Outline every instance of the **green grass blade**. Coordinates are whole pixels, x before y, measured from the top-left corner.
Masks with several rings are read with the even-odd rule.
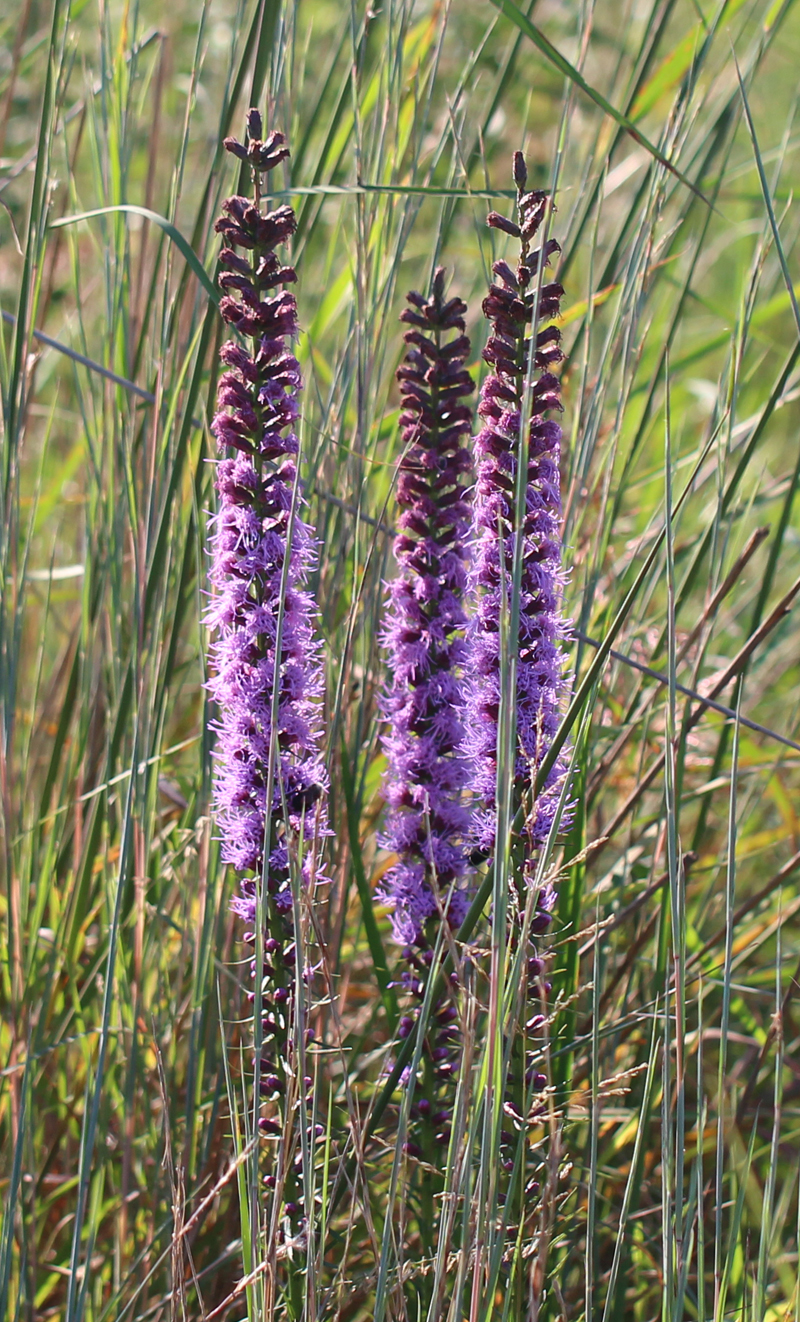
[[[603,95],[589,84],[575,67],[560,53],[544,35],[511,0],[490,0],[493,4],[529,38],[553,65],[582,91],[601,109],[617,123],[655,159],[673,174],[693,193],[710,207],[711,205],[701,191],[656,147],[642,134],[633,121],[612,106]]]

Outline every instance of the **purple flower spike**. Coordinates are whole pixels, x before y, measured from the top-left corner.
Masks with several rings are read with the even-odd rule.
[[[256,198],[229,197],[215,227],[226,243],[220,255],[221,314],[239,336],[224,344],[213,431],[223,456],[216,464],[218,511],[212,522],[210,578],[214,591],[206,619],[214,633],[209,690],[217,705],[214,804],[223,860],[240,873],[239,894],[232,905],[255,937],[257,878],[266,876],[265,910],[268,924],[261,1003],[263,1037],[262,1090],[279,1095],[291,1074],[294,961],[290,859],[302,830],[305,840],[303,876],[311,892],[319,881],[317,842],[326,833],[325,802],[329,782],[319,748],[323,679],[314,603],[303,585],[317,555],[312,528],[292,511],[298,441],[294,428],[302,383],[299,364],[290,347],[298,329],[295,296],[280,287],[295,282],[295,270],[282,264],[275,251],[296,229],[293,209],[284,205],[264,215],[260,206],[260,176],[289,155],[282,134],[272,131],[263,141],[260,114],[249,111],[247,146],[229,138],[224,144],[233,155],[252,165]]]
[[[233,292],[221,301],[222,316],[251,344],[225,343],[219,356],[227,369],[220,376],[213,430],[222,451],[236,452],[219,460],[215,474],[220,508],[213,521],[211,582],[216,590],[206,618],[216,634],[211,653],[213,674],[208,687],[219,708],[216,755],[215,808],[222,839],[222,858],[243,873],[261,873],[267,822],[266,799],[275,685],[275,647],[279,626],[282,631],[276,730],[277,747],[270,807],[268,888],[278,908],[291,908],[287,832],[298,832],[304,819],[306,836],[314,834],[328,785],[318,746],[323,685],[314,603],[302,586],[316,558],[312,528],[291,512],[296,473],[298,395],[302,385],[299,365],[289,346],[298,329],[294,295],[263,292],[296,280],[294,269],[280,264],[274,250],[295,231],[294,212],[285,205],[264,216],[256,202],[236,196],[226,201],[216,228],[230,245],[220,252],[221,286]],[[226,140],[228,150],[251,161],[255,172],[269,170],[288,155],[282,134],[273,131],[264,142],[251,138],[246,149],[234,139]],[[255,920],[255,890],[251,877],[234,907],[251,926]],[[251,110],[247,124],[260,132],[260,115]],[[234,251],[244,247],[246,259]]]
[[[483,355],[492,369],[483,386],[478,411],[484,425],[475,442],[477,470],[473,518],[474,564],[471,583],[479,600],[471,632],[471,689],[466,749],[476,768],[475,790],[480,801],[473,824],[476,857],[490,857],[495,849],[498,716],[502,681],[500,670],[500,621],[503,601],[511,596],[515,538],[515,486],[520,454],[522,417],[528,407],[528,471],[517,652],[515,810],[527,806],[521,833],[527,860],[545,842],[553,822],[568,765],[568,754],[559,756],[534,804],[529,804],[532,785],[559,725],[567,686],[561,644],[567,632],[561,612],[564,578],[560,529],[560,426],[550,414],[561,411],[560,384],[552,369],[563,358],[556,319],[563,290],[559,283],[542,281],[540,273],[560,246],[551,238],[538,250],[531,247],[548,209],[548,195],[541,191],[525,192],[527,174],[522,153],[515,153],[514,176],[518,191],[517,223],[491,212],[488,225],[520,238],[521,254],[515,270],[504,260],[493,264],[496,278],[482,307],[493,326]],[[534,372],[529,400],[524,399],[531,349],[531,323],[536,315]],[[549,899],[541,901],[533,929],[541,933],[550,922]],[[561,828],[569,826],[569,808],[561,817]]]
[[[393,906],[394,933],[400,943],[418,942],[427,919],[437,913],[436,891],[444,904],[449,893],[448,919],[457,929],[469,902],[463,881],[466,863],[463,845],[471,820],[462,800],[469,773],[462,754],[464,697],[461,677],[465,660],[463,592],[466,578],[464,540],[470,518],[465,493],[471,460],[465,442],[470,430],[471,409],[460,401],[475,388],[463,364],[470,344],[464,332],[465,305],[459,298],[444,299],[444,269],[436,270],[430,300],[413,291],[401,318],[409,327],[404,336],[408,351],[398,372],[403,408],[399,419],[404,447],[396,493],[401,512],[394,552],[401,571],[388,589],[388,615],[383,637],[392,678],[384,709],[390,728],[383,744],[389,761],[383,790],[390,810],[381,844],[399,857],[384,879],[380,898]]]

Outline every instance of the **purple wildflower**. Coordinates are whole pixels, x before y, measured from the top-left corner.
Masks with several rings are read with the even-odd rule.
[[[458,927],[466,912],[464,840],[471,820],[462,800],[469,773],[462,753],[464,700],[461,674],[465,659],[463,592],[466,578],[464,539],[470,516],[464,493],[471,462],[465,439],[470,430],[471,409],[459,401],[475,388],[463,364],[470,345],[464,331],[465,304],[458,298],[444,299],[444,269],[436,270],[430,300],[413,291],[400,318],[411,327],[405,332],[406,356],[397,374],[402,397],[401,434],[405,449],[400,462],[397,497],[401,512],[394,552],[401,571],[388,588],[389,606],[383,641],[388,653],[391,682],[385,707],[390,729],[384,741],[388,764],[383,791],[390,809],[382,844],[399,856],[383,882],[381,898],[392,905],[395,937],[408,945],[419,940],[427,920],[437,913],[437,891],[453,925]],[[459,332],[446,341],[448,331]]]
[[[522,152],[514,155],[514,177],[518,193],[516,222],[490,212],[488,225],[519,239],[521,252],[515,269],[503,260],[493,263],[494,280],[482,307],[493,326],[483,355],[492,369],[482,388],[478,411],[484,425],[476,439],[477,471],[473,519],[474,562],[472,581],[478,600],[470,634],[471,685],[467,750],[474,759],[479,806],[474,819],[475,858],[491,857],[496,847],[497,817],[498,721],[501,698],[501,621],[512,595],[515,545],[521,537],[522,565],[517,636],[510,641],[518,656],[515,704],[516,756],[513,793],[514,837],[511,843],[518,908],[511,907],[508,940],[512,946],[521,939],[522,915],[538,852],[552,829],[568,770],[567,753],[559,754],[537,796],[533,792],[537,774],[557,732],[567,687],[561,643],[567,631],[561,612],[564,581],[560,527],[560,425],[549,415],[561,409],[559,380],[551,370],[562,360],[560,329],[554,324],[564,289],[557,282],[543,283],[543,271],[560,245],[548,238],[538,250],[530,248],[550,206],[547,192],[526,190],[527,172]],[[505,1110],[518,1131],[543,1114],[543,1103],[532,1099],[546,1087],[540,1039],[547,1026],[543,1000],[551,989],[536,942],[550,927],[557,898],[554,888],[548,883],[538,890],[529,929],[522,1029],[515,1030]],[[516,1135],[510,1130],[501,1131],[500,1163],[509,1174],[515,1169]],[[519,463],[527,463],[524,517],[519,528],[515,506]],[[526,1197],[536,1193],[527,1150],[520,1174]],[[561,816],[561,828],[569,825],[569,803]],[[523,443],[523,418],[527,418],[527,448]],[[528,1000],[533,1000],[537,1011],[528,1017]]]
[[[482,806],[475,813],[474,832],[477,855],[489,857],[495,849],[498,716],[502,681],[500,670],[500,621],[504,597],[510,599],[515,539],[515,489],[531,340],[531,322],[536,317],[535,373],[528,403],[528,472],[517,651],[515,811],[525,810],[521,834],[526,861],[545,842],[551,829],[568,765],[566,754],[558,757],[533,805],[529,802],[533,781],[559,726],[565,689],[561,643],[567,631],[561,612],[564,579],[560,527],[560,425],[548,415],[561,409],[560,384],[551,369],[562,359],[560,329],[554,324],[563,290],[558,282],[542,283],[540,273],[560,247],[553,238],[532,252],[531,245],[547,213],[548,195],[541,191],[525,192],[527,172],[521,152],[514,159],[518,223],[490,212],[488,224],[520,239],[521,253],[515,270],[505,261],[494,262],[495,279],[482,306],[493,327],[483,354],[492,369],[483,386],[478,411],[484,425],[476,439],[477,470],[473,522],[475,560],[472,580],[479,598],[471,635],[472,686],[467,748],[476,765],[476,791]],[[541,932],[548,925],[553,904],[542,894],[533,928]],[[569,810],[562,814],[561,827],[568,825]]]
[[[262,1017],[261,1093],[277,1099],[292,1078],[294,966],[290,857],[302,831],[305,841],[303,876],[310,893],[319,881],[317,842],[326,831],[325,804],[328,782],[319,747],[323,679],[313,600],[303,585],[316,556],[313,531],[293,510],[298,440],[294,428],[302,379],[290,342],[298,332],[295,296],[278,287],[295,282],[295,269],[280,262],[274,250],[294,233],[296,217],[288,205],[263,215],[260,206],[260,176],[289,155],[283,135],[272,131],[263,141],[260,113],[249,111],[247,147],[229,138],[225,148],[253,166],[256,200],[235,196],[225,201],[216,228],[226,243],[220,255],[221,314],[240,337],[224,344],[213,431],[224,456],[215,465],[219,508],[213,520],[211,582],[215,590],[206,618],[214,633],[209,690],[218,708],[214,802],[223,858],[239,875],[239,893],[232,906],[250,928],[244,939],[255,942],[257,879],[264,875],[266,923]],[[275,1122],[262,1118],[262,1131],[272,1134]]]
[[[401,571],[388,590],[389,605],[383,641],[388,653],[391,681],[384,709],[390,726],[384,741],[388,765],[383,789],[389,808],[382,844],[399,856],[385,878],[378,898],[392,905],[394,936],[404,944],[399,984],[409,996],[410,1010],[399,1024],[399,1037],[409,1036],[422,1002],[433,959],[428,924],[443,908],[452,927],[459,928],[468,907],[465,846],[471,818],[462,798],[470,776],[462,753],[466,616],[461,602],[466,580],[464,539],[470,516],[465,494],[471,462],[466,442],[471,423],[471,409],[460,401],[475,389],[464,363],[469,347],[464,321],[465,305],[459,298],[444,299],[444,269],[436,270],[430,300],[412,291],[400,319],[410,327],[405,333],[406,356],[397,374],[402,398],[400,425],[404,449],[399,468],[397,497],[401,512],[394,552]],[[424,1044],[426,1063],[411,1114],[418,1140],[406,1144],[408,1154],[432,1160],[436,1149],[449,1140],[454,1076],[458,1068],[456,1008],[446,989],[434,1002]]]

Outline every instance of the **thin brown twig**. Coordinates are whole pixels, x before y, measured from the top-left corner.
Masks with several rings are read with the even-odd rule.
[[[800,851],[798,851],[780,869],[767,884],[741,904],[733,914],[732,925],[735,930],[741,920],[756,908],[765,899],[777,889],[800,865]],[[722,927],[715,932],[698,951],[693,952],[688,962],[688,968],[696,963],[725,936],[726,928]]]
[[[767,884],[741,904],[734,913],[732,923],[734,930],[742,920],[772,893],[800,866],[800,851],[797,851],[779,870]],[[654,914],[627,950],[623,961],[606,987],[600,1002],[600,1009],[605,1010],[616,989],[653,933],[659,914]],[[591,949],[599,936],[621,925],[622,921],[645,903],[669,877],[665,872],[607,926],[599,928],[580,950],[582,956]],[[694,969],[700,960],[725,936],[726,928],[722,927],[713,934],[700,949],[692,953],[687,963],[687,973]],[[578,1029],[577,1037],[582,1040],[591,1032],[592,1018],[590,1014]],[[760,1056],[756,1074],[760,1071],[768,1047],[774,1036],[774,1024]],[[800,969],[785,1000],[782,1015],[784,1014],[794,993],[792,989],[800,976]],[[693,861],[694,857],[687,854],[684,858]]]
[[[263,1275],[269,1266],[268,1262],[262,1262],[248,1275],[238,1281],[229,1295],[209,1313],[205,1315],[205,1322],[212,1322],[223,1315],[242,1295],[253,1282]]]
[[[710,699],[715,699],[742,670],[750,658],[764,640],[787,615],[794,599],[800,591],[799,577],[767,618],[751,636],[721,674],[712,683],[708,693],[701,696],[697,708],[686,717],[684,729],[688,733],[699,721],[708,707]],[[604,826],[603,833],[607,840],[611,840],[628,815],[664,767],[665,753],[661,752],[637,783],[610,823]],[[604,846],[601,844],[598,849],[598,855]]]
[[[601,1014],[608,1006],[617,987],[631,967],[652,934],[659,916],[657,911],[645,925],[626,952],[624,959],[605,988],[599,1002],[598,1009]],[[611,921],[608,925],[600,929],[580,950],[581,957],[590,951],[599,937],[619,926],[633,913],[641,907],[661,889],[669,880],[669,872],[664,872]],[[697,855],[688,850],[682,857],[685,881],[689,869],[696,860]],[[591,1032],[593,1020],[591,1012],[579,1029],[579,1034],[582,1038]]]
[[[579,954],[581,958],[591,951],[600,935],[606,935],[620,926],[669,881],[669,873],[665,872],[649,885],[632,901],[610,919],[598,925],[595,932],[579,950]],[[696,860],[696,855],[688,850],[683,856],[684,862],[688,868]]]
[[[697,637],[734,585],[768,532],[769,528],[758,528],[753,533],[718,589],[704,609],[696,625],[682,645],[676,657],[676,664],[681,662]],[[591,800],[595,795],[607,771],[614,763],[631,736],[635,727],[655,701],[655,693],[650,693],[643,698],[627,727],[620,734],[598,764],[587,786],[587,800]],[[620,653],[614,659],[623,660]],[[630,658],[625,658],[626,663],[630,664]]]
[[[690,687],[676,681],[675,689],[680,694],[703,703],[705,707],[732,720],[737,720],[741,726],[771,738],[795,751],[800,753],[800,744],[790,738],[744,716],[725,704],[720,703]],[[671,683],[668,675],[634,659],[611,647],[608,652],[608,656],[649,677],[658,681],[665,688]],[[601,642],[576,629],[573,635],[597,650],[603,646]],[[632,731],[633,727],[632,722],[614,746],[616,757]],[[652,692],[641,705],[639,715],[643,715],[647,707],[651,706],[656,694]]]

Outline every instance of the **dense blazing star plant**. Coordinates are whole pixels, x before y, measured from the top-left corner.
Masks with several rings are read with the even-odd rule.
[[[326,774],[319,747],[323,680],[314,604],[304,585],[317,553],[312,529],[299,515],[296,424],[302,373],[290,346],[298,327],[295,296],[284,287],[296,281],[294,268],[281,262],[276,252],[295,232],[295,215],[288,205],[263,213],[260,203],[261,177],[289,155],[283,135],[273,131],[263,138],[260,114],[249,111],[247,145],[227,138],[225,148],[252,167],[255,199],[235,196],[225,201],[216,228],[225,242],[220,255],[221,314],[236,336],[224,344],[213,431],[223,457],[215,463],[218,511],[212,522],[210,578],[214,591],[206,619],[213,632],[209,689],[217,707],[214,800],[222,857],[237,873],[240,891],[232,906],[245,921],[247,942],[262,940],[263,983],[250,994],[260,1008],[262,1045],[256,1071],[264,1104],[259,1126],[266,1136],[285,1136],[302,1091],[296,1011],[298,957],[295,947],[292,876],[299,876],[309,902],[320,882],[319,843],[325,832]],[[299,1220],[300,1147],[295,1140],[294,1164],[282,1169],[280,1193],[287,1218]],[[267,1184],[275,1187],[275,1173],[267,1174]]]
[[[556,281],[544,282],[542,273],[560,245],[549,237],[540,249],[531,246],[546,216],[550,198],[544,191],[524,191],[527,175],[522,153],[515,153],[514,174],[518,190],[517,221],[491,212],[487,224],[520,240],[520,258],[514,269],[504,259],[493,263],[494,280],[482,308],[492,327],[483,356],[492,368],[481,389],[478,413],[484,424],[475,441],[477,477],[473,513],[474,545],[473,587],[478,597],[471,637],[473,678],[467,748],[474,762],[477,806],[474,821],[475,851],[490,858],[496,847],[497,807],[498,719],[504,678],[501,672],[501,619],[512,598],[515,544],[522,537],[522,570],[517,637],[511,641],[518,657],[515,701],[516,757],[514,772],[514,806],[519,858],[526,878],[554,822],[568,766],[567,753],[558,755],[538,795],[533,792],[534,782],[559,725],[567,686],[561,643],[567,633],[561,611],[564,579],[560,530],[561,509],[559,465],[562,431],[552,413],[562,411],[559,381],[551,369],[562,360],[560,329],[555,323],[564,289]],[[523,526],[516,524],[515,493],[519,464],[528,461]],[[541,929],[555,897],[543,893],[537,925]],[[568,825],[569,807],[561,817],[561,827]],[[523,418],[528,431],[523,448]],[[535,320],[535,346],[531,341]]]
[[[464,842],[470,819],[462,799],[469,773],[462,753],[464,697],[463,682],[465,613],[462,601],[466,577],[464,540],[470,518],[465,490],[471,462],[465,439],[470,433],[471,409],[460,401],[475,389],[464,362],[470,343],[464,332],[466,306],[459,298],[444,299],[444,270],[437,269],[430,300],[413,291],[400,319],[411,326],[403,335],[408,351],[397,373],[402,400],[400,427],[403,448],[397,484],[398,530],[394,550],[400,573],[389,585],[387,621],[383,637],[391,678],[385,709],[389,729],[384,742],[388,765],[383,789],[389,809],[383,844],[398,855],[383,884],[383,899],[392,906],[395,938],[404,943],[417,939],[430,918],[445,909],[456,927],[466,911]]]
[[[567,630],[562,614],[563,578],[559,460],[562,430],[554,415],[561,411],[560,384],[552,369],[562,360],[560,329],[555,323],[564,289],[558,282],[545,280],[545,270],[560,245],[545,233],[550,200],[547,192],[526,189],[527,170],[520,152],[513,157],[518,210],[515,220],[490,212],[488,224],[520,241],[517,265],[500,260],[493,264],[494,279],[482,308],[492,327],[483,356],[492,368],[482,387],[478,409],[483,425],[475,441],[477,477],[474,497],[472,586],[477,598],[470,636],[472,677],[467,744],[475,770],[476,807],[473,830],[475,860],[509,849],[513,887],[509,937],[512,948],[523,938],[525,909],[530,906],[524,955],[528,995],[537,1001],[550,989],[537,939],[549,929],[557,896],[552,884],[536,884],[537,861],[553,828],[568,774],[568,753],[561,751],[538,791],[535,782],[560,723],[567,687],[562,646]],[[515,757],[512,802],[512,839],[497,839],[498,728],[502,691],[509,679],[502,669],[502,629],[513,621],[515,549],[522,540],[516,635],[508,640],[517,657],[514,703]],[[506,1113],[520,1131],[531,1114],[527,1101],[546,1086],[540,1036],[545,1027],[545,1015],[523,1011],[521,1028],[514,1041]],[[503,1133],[502,1162],[509,1172],[514,1168],[515,1134],[509,1129]],[[518,481],[521,466],[525,467],[524,512],[519,519]],[[561,829],[569,825],[570,806],[562,806]],[[533,245],[544,224],[545,237],[539,248]],[[530,1195],[537,1183],[531,1179],[524,1192]]]
[[[384,708],[389,730],[384,740],[387,763],[384,790],[389,812],[382,844],[397,856],[383,883],[379,897],[392,907],[394,933],[406,961],[401,983],[417,1003],[423,996],[434,934],[442,918],[457,930],[469,906],[465,844],[471,819],[463,797],[470,776],[463,752],[466,550],[469,510],[465,492],[472,466],[467,441],[471,427],[471,409],[463,401],[475,388],[464,365],[469,346],[464,323],[465,304],[458,298],[445,298],[443,269],[437,269],[430,299],[411,291],[400,320],[406,324],[404,361],[397,373],[402,400],[400,427],[403,448],[397,481],[398,529],[394,550],[400,573],[389,585],[387,619],[383,638],[391,678]],[[446,996],[435,1007],[427,1038],[426,1074],[415,1116],[439,1143],[446,1140],[449,1111],[441,1102],[456,1066],[452,1044],[455,1010]],[[400,1022],[401,1036],[409,1033],[414,1020],[410,1014]]]

